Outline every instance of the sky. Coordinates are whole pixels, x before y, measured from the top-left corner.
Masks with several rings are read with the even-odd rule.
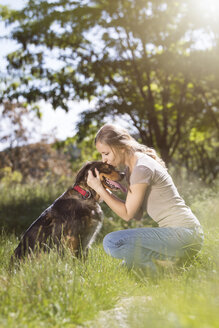
[[[79,115],[82,111],[91,107],[91,105],[87,102],[89,101],[71,102],[71,109],[67,114],[63,109],[59,108],[54,111],[51,105],[42,101],[40,103],[43,113],[41,122],[37,127],[37,133],[33,134],[31,142],[36,142],[40,140],[42,135],[51,133],[55,131],[55,137],[60,140],[64,140],[68,137],[72,137],[75,133],[75,128]],[[4,40],[0,38],[0,70],[4,72],[6,65],[6,61],[4,58],[7,54],[15,50],[17,46],[15,42],[11,40]],[[0,4],[9,6],[14,9],[19,9],[23,7],[26,2],[25,0],[0,0]],[[4,26],[4,23],[0,22],[0,36],[4,35],[8,33]],[[0,151],[7,147],[8,145],[4,143],[0,144]],[[7,128],[7,121],[2,123],[3,128]],[[29,126],[30,125],[35,123],[28,122]]]

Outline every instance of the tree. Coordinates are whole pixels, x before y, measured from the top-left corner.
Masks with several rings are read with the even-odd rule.
[[[0,142],[4,146],[12,149],[12,148],[27,144],[30,139],[36,131],[36,127],[39,123],[39,117],[34,112],[29,110],[27,104],[15,102],[12,103],[6,100],[2,105],[0,112]],[[30,126],[28,126],[27,122],[30,122]]]
[[[27,105],[19,103],[4,102],[0,112],[0,143],[7,148],[0,152],[0,178],[1,182],[22,182],[28,179],[40,179],[46,176],[46,174],[52,176],[70,175],[71,173],[70,166],[68,161],[69,155],[54,149],[55,145],[54,136],[50,135],[44,135],[40,142],[31,144],[31,140],[33,140],[34,134],[40,124],[39,117],[36,116],[37,112],[30,111]],[[48,138],[52,139],[53,143],[48,144]],[[38,110],[37,106],[35,109]]]
[[[4,94],[9,100],[22,98],[32,103],[42,98],[52,102],[54,108],[59,106],[68,111],[68,100],[97,98],[97,108],[83,113],[78,129],[80,135],[87,131],[93,120],[106,120],[119,117],[126,119],[134,133],[138,133],[140,141],[159,150],[160,154],[167,164],[174,158],[179,158],[191,169],[199,169],[200,154],[198,156],[193,131],[203,134],[202,146],[212,163],[216,160],[214,148],[206,146],[213,142],[216,147],[219,93],[218,36],[218,23],[212,18],[208,21],[205,15],[194,16],[198,8],[194,9],[196,1],[186,0],[181,1],[159,0],[148,1],[144,0],[111,0],[75,1],[60,0],[50,3],[42,0],[34,1],[30,0],[26,8],[20,11],[9,11],[5,8],[2,9],[2,15],[8,23],[18,23],[10,35],[20,44],[20,49],[8,56],[8,71],[12,74],[19,75],[16,82],[8,83]],[[195,46],[194,33],[198,29],[211,36],[212,50],[198,50]],[[201,176],[205,179],[213,168],[215,178],[217,171],[214,164],[209,168],[208,163],[201,158],[203,169],[200,169]],[[51,55],[55,56],[57,66],[49,62]],[[193,157],[196,165],[187,160],[188,154]],[[204,138],[208,135],[207,142]]]

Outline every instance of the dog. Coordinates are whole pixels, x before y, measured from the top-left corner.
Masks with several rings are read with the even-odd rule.
[[[124,173],[117,170],[111,165],[98,161],[95,161],[86,163],[77,174],[74,185],[69,188],[46,209],[31,225],[24,234],[12,257],[12,262],[15,259],[21,259],[30,254],[37,251],[48,251],[51,247],[55,246],[59,249],[60,245],[65,245],[71,249],[76,257],[80,257],[87,254],[87,252],[101,228],[103,219],[103,214],[99,202],[99,197],[96,192],[87,185],[87,178],[89,169],[95,174],[95,168],[99,171],[101,182],[105,189],[113,191],[121,190],[125,191],[124,187],[119,183],[124,177]]]

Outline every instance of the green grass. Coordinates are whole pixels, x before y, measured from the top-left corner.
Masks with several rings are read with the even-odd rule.
[[[55,251],[27,261],[21,265],[20,269],[10,273],[8,269],[9,258],[17,239],[13,237],[9,238],[3,234],[1,240],[0,305],[0,327],[76,327],[80,325],[87,327],[97,327],[99,311],[103,311],[103,316],[110,314],[108,322],[113,327],[119,327],[115,317],[111,314],[110,309],[114,308],[121,300],[133,297],[126,316],[127,327],[218,327],[219,317],[218,309],[219,301],[219,279],[218,275],[219,263],[219,247],[218,242],[219,228],[206,235],[206,241],[198,259],[191,265],[176,272],[166,272],[159,280],[154,281],[146,277],[142,277],[133,272],[129,272],[121,266],[119,261],[111,258],[104,253],[101,245],[95,244],[86,261],[75,260],[68,250],[62,258]],[[121,314],[126,308],[126,301],[121,310]]]
[[[74,259],[71,253],[67,249],[65,255],[61,258],[55,250],[48,254],[43,254],[38,258],[34,258],[23,263],[19,270],[15,270],[11,275],[8,271],[8,259],[4,252],[9,256],[8,249],[12,250],[13,242],[9,242],[4,236],[1,246],[3,250],[2,254],[3,260],[0,277],[0,287],[1,291],[0,302],[0,313],[1,311],[0,325],[7,327],[73,327],[77,324],[81,324],[86,321],[93,319],[99,310],[106,310],[114,306],[119,297],[130,295],[136,291],[137,286],[135,280],[131,279],[125,268],[119,267],[117,261],[105,255],[101,247],[95,247],[90,253],[86,262]]]
[[[74,179],[72,177],[72,181],[61,178],[54,178],[52,179],[46,177],[40,181],[32,181],[27,184],[13,184],[5,185],[0,183],[0,228],[9,233],[13,232],[17,235],[20,235],[42,212],[44,210],[73,183]]]
[[[219,327],[219,224],[218,215],[219,211],[218,194],[195,199],[191,206],[203,225],[205,233],[205,242],[198,258],[191,264],[173,272],[166,272],[157,280],[152,280],[133,271],[129,272],[126,268],[120,265],[120,261],[112,258],[105,254],[102,248],[101,238],[94,245],[86,261],[81,261],[74,258],[68,249],[61,258],[54,249],[48,254],[44,254],[22,263],[20,269],[10,272],[9,267],[10,257],[18,241],[14,233],[10,234],[3,232],[0,238],[0,327],[32,327],[120,327],[139,327],[168,328],[177,327],[187,328],[194,327],[200,328]],[[112,222],[110,227],[114,230],[120,227]],[[30,195],[30,205],[33,200]],[[18,207],[20,201],[16,200]],[[11,204],[9,199],[7,204]]]

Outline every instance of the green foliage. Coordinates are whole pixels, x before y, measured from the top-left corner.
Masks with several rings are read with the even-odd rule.
[[[71,166],[74,172],[78,170],[88,161],[101,160],[100,155],[97,151],[94,142],[95,136],[97,132],[99,124],[89,123],[87,126],[86,123],[81,128],[81,132],[84,131],[80,135],[78,134],[71,138],[67,138],[65,141],[57,142],[56,141],[55,148],[59,149],[59,148],[63,150],[65,154],[67,154],[70,156]],[[87,130],[90,133],[86,133]]]
[[[60,107],[68,111],[68,100],[97,99],[96,109],[85,112],[78,127],[81,138],[93,133],[93,121],[104,122],[121,117],[132,132],[138,134],[142,142],[157,149],[166,163],[170,163],[173,159],[186,166],[190,171],[198,173],[201,178],[207,182],[212,182],[218,174],[217,164],[218,152],[218,132],[219,76],[218,53],[219,29],[215,14],[208,15],[197,0],[170,1],[98,0],[82,2],[78,0],[71,2],[64,0],[49,2],[41,0],[37,1],[29,1],[26,7],[19,11],[11,11],[2,7],[1,15],[7,24],[16,23],[10,36],[20,45],[18,50],[8,55],[8,71],[12,79],[4,78],[5,86],[1,99],[13,100],[21,97],[31,104],[41,99],[51,102],[54,108]],[[211,48],[198,50],[194,35],[201,30],[211,41]],[[50,65],[49,60],[52,55],[57,65]]]
[[[5,167],[1,169],[0,170],[1,184],[6,188],[12,187],[13,184],[20,183],[22,180],[22,174],[18,171],[12,171],[12,168],[10,167]]]

